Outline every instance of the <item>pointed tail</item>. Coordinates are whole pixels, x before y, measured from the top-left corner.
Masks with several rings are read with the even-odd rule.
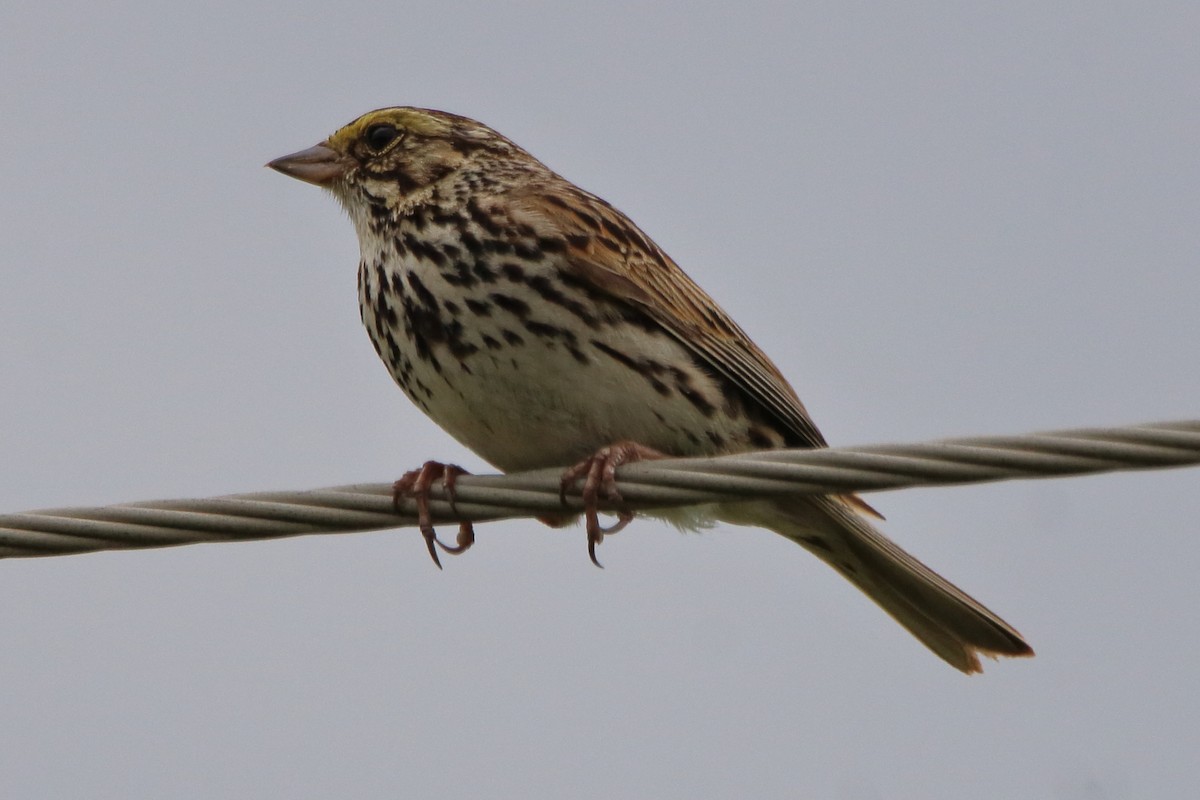
[[[964,673],[981,672],[979,656],[1033,656],[1033,651],[1017,631],[1005,621],[895,544],[866,520],[847,500],[831,497],[803,497],[772,500],[726,506],[720,516],[738,524],[752,524],[767,527],[801,545],[838,571],[938,656]]]

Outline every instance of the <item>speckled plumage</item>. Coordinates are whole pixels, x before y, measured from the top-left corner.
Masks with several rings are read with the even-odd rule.
[[[573,464],[616,440],[633,441],[668,454],[703,455],[777,447],[820,447],[826,444],[792,388],[765,354],[645,233],[608,203],[568,182],[501,135],[474,120],[431,110],[392,107],[368,113],[315,147],[271,163],[279,171],[328,188],[350,213],[361,245],[358,285],[361,316],[376,351],[404,392],[445,430],[494,465],[506,471]],[[843,574],[945,660],[967,673],[979,669],[977,654],[1026,655],[1033,653],[1009,625],[886,539],[860,513],[865,507],[854,499],[829,497],[728,504],[717,509],[720,519],[769,527],[805,547]]]

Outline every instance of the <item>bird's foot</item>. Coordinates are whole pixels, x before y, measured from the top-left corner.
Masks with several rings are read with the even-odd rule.
[[[560,497],[565,505],[567,492],[573,488],[583,479],[581,494],[583,503],[589,556],[593,564],[602,568],[596,557],[595,549],[605,536],[615,534],[627,526],[635,517],[634,511],[618,510],[618,519],[612,526],[604,527],[599,523],[598,504],[601,499],[620,504],[622,498],[616,484],[615,471],[620,465],[645,460],[667,458],[666,454],[631,441],[622,441],[602,448],[590,457],[567,469],[563,474],[560,485]],[[553,526],[556,519],[551,517],[542,520]]]
[[[449,546],[439,540],[432,525],[429,507],[430,491],[435,482],[440,481],[450,506],[454,510],[455,498],[455,486],[458,476],[468,473],[459,466],[432,461],[427,461],[421,468],[408,472],[393,484],[393,504],[399,511],[403,500],[410,498],[416,502],[418,517],[418,527],[425,540],[430,555],[437,567],[442,568],[436,547],[452,555],[461,554],[471,547],[475,539],[472,523],[468,521],[460,522],[455,546]]]

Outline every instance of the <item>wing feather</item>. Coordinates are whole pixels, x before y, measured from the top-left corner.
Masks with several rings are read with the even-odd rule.
[[[611,298],[636,308],[675,338],[717,374],[729,380],[783,428],[798,446],[825,447],[825,440],[808,415],[797,394],[770,359],[720,307],[678,265],[624,215],[599,198],[559,179],[549,186],[535,186],[513,199],[513,208],[540,233],[564,241],[568,267],[576,278]]]

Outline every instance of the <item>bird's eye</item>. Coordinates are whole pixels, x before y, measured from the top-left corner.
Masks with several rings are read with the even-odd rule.
[[[366,142],[372,150],[378,152],[383,150],[399,136],[399,131],[395,126],[387,123],[377,123],[367,128],[365,138]]]

